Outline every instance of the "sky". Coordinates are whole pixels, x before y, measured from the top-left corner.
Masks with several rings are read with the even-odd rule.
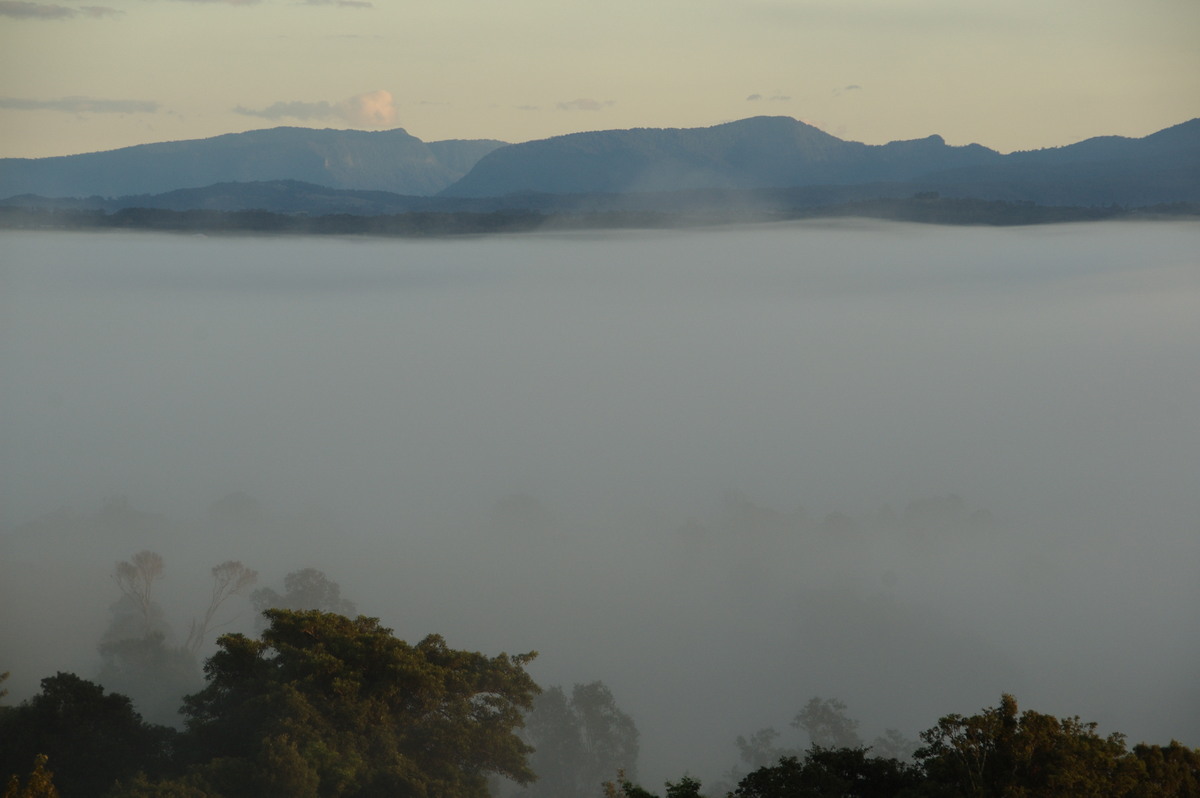
[[[403,128],[420,139],[489,138],[518,142],[579,131],[636,127],[703,127],[756,115],[792,116],[842,138],[876,144],[940,134],[951,144],[980,143],[1003,152],[1069,144],[1096,135],[1142,136],[1200,115],[1200,4],[1192,0],[640,0],[515,0],[506,3],[455,0],[0,0],[0,157],[46,157],[285,125],[369,129]]]

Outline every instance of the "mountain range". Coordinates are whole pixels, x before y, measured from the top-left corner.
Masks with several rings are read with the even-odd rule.
[[[915,194],[1081,206],[1135,206],[1200,201],[1200,118],[1137,139],[1105,136],[1062,147],[1003,154],[977,144],[950,146],[939,136],[875,145],[846,141],[789,117],[755,117],[705,128],[612,130],[572,134],[517,144],[489,140],[424,142],[400,129],[378,132],[277,128],[189,141],[142,145],[111,151],[41,159],[0,159],[0,194],[5,204],[34,205],[59,197],[58,206],[116,209],[132,207],[223,210],[262,209],[282,213],[392,214],[412,211],[589,209],[642,210],[739,200],[809,206]]]
[[[202,139],[148,144],[107,151],[37,159],[0,159],[0,197],[29,193],[49,197],[75,197],[155,194],[222,183],[290,180],[308,182],[336,189],[374,190],[416,195],[436,194],[463,176],[484,154],[506,143],[487,140],[452,140],[426,143],[401,129],[385,131],[327,130],[281,127]]]

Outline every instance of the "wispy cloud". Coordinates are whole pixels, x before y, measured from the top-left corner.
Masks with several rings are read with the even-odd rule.
[[[365,0],[300,0],[292,5],[309,5],[332,6],[351,8],[373,8],[374,4]],[[263,0],[176,0],[182,2],[233,5],[258,5]]]
[[[604,101],[599,101],[587,98],[580,98],[575,100],[555,102],[555,106],[557,110],[570,111],[598,111],[611,106],[615,105],[615,101],[610,100]]]
[[[122,15],[126,12],[116,8],[94,5],[72,6],[50,3],[31,2],[27,0],[0,0],[0,17],[34,20],[62,20],[80,17],[94,18],[113,17]],[[364,9],[374,8],[374,3],[363,0],[298,0],[291,5],[322,6],[332,6],[345,8]],[[175,2],[239,6],[259,5],[264,0],[175,0]]]
[[[355,8],[373,8],[375,4],[361,0],[303,0],[303,5],[331,5],[340,7]]]
[[[99,10],[113,14],[120,13],[113,9],[102,9],[102,7],[90,6],[82,8],[75,8],[61,5],[30,2],[25,2],[21,0],[0,0],[0,16],[21,19],[46,20],[69,19],[80,15],[91,16],[103,16],[103,13],[95,13]]]
[[[235,113],[274,120],[287,119],[307,120],[320,119],[331,119],[336,115],[333,104],[324,101],[316,102],[293,101],[289,102],[278,102],[261,109],[253,109],[238,105],[233,109]]]
[[[336,103],[325,101],[310,102],[300,101],[278,102],[261,109],[251,109],[239,105],[233,109],[236,113],[273,120],[292,119],[304,121],[338,119],[353,125],[368,127],[384,127],[396,124],[398,115],[393,96],[387,90],[377,90],[352,97]]]
[[[50,110],[74,113],[152,113],[159,110],[160,104],[153,101],[100,99],[74,96],[57,99],[44,100],[0,97],[0,108],[16,110]]]
[[[791,101],[791,96],[785,95],[774,95],[767,97],[758,93],[754,93],[747,96],[745,100],[755,102],[759,101],[776,102]]]

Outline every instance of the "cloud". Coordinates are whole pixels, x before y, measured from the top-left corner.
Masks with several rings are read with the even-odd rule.
[[[857,84],[851,84],[840,88],[833,89],[832,94],[836,97],[852,91],[859,91],[863,88]]]
[[[159,103],[153,101],[133,100],[118,100],[100,99],[74,96],[51,100],[41,100],[0,97],[0,108],[19,110],[51,110],[75,113],[152,113],[159,110]]]
[[[51,5],[28,2],[23,2],[16,0],[0,0],[0,16],[24,19],[65,19],[75,17],[79,12],[75,9],[59,5]]]
[[[386,126],[395,124],[398,114],[392,94],[385,90],[378,90],[353,97],[338,104],[336,109],[339,116],[349,122],[369,126]]]
[[[263,109],[250,109],[239,105],[233,109],[236,113],[273,120],[290,119],[305,120],[338,119],[353,125],[365,127],[386,127],[396,124],[398,115],[393,96],[387,90],[377,90],[352,97],[337,103],[324,101],[312,102],[296,101],[275,103]]]
[[[575,100],[556,102],[555,106],[558,110],[571,111],[581,110],[586,111],[597,111],[616,104],[613,100],[602,101],[586,98],[573,99]]]
[[[373,8],[375,4],[362,0],[304,0],[303,4],[308,5],[332,5],[340,7],[359,8]]]
[[[273,120],[278,120],[287,118],[300,120],[329,119],[335,116],[334,106],[327,102],[313,102],[294,101],[290,102],[277,102],[263,109],[251,109],[238,105],[233,109],[235,113]]]
[[[789,101],[793,98],[787,95],[773,95],[767,98],[763,95],[758,93],[753,93],[746,97],[746,101],[760,101],[765,100],[769,102],[778,102]]]
[[[202,3],[216,3],[232,5],[251,5],[259,3],[261,0],[182,0],[183,2]]]
[[[85,16],[95,18],[99,18],[124,15],[124,11],[112,8],[100,6],[80,6],[79,12]]]
[[[746,97],[746,101],[758,101],[764,98],[761,94],[754,93]]]

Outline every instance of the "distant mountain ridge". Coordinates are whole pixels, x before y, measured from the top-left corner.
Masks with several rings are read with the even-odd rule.
[[[0,159],[0,198],[20,194],[72,197],[154,194],[221,183],[295,180],[340,189],[375,190],[414,195],[435,194],[462,177],[480,157],[505,143],[491,140],[452,140],[426,143],[402,130],[363,131],[280,127],[203,139],[146,144],[109,151],[39,159]]]
[[[490,140],[425,143],[401,130],[374,132],[278,128],[190,141],[143,145],[108,152],[34,160],[0,159],[0,196],[8,205],[73,207],[235,210],[263,209],[283,213],[379,215],[404,212],[503,209],[551,210],[644,210],[693,207],[707,196],[794,208],[920,195],[1087,207],[1113,204],[1134,207],[1200,200],[1200,118],[1136,139],[1105,135],[1062,147],[1003,154],[979,145],[950,146],[939,136],[874,145],[846,141],[789,117],[754,117],[705,128],[607,130],[572,134],[512,145]],[[105,198],[49,202],[46,197],[94,197]]]
[[[629,193],[714,188],[777,188],[808,185],[830,185],[905,180],[933,171],[997,162],[1003,155],[979,145],[951,147],[939,136],[878,146],[845,141],[792,118],[762,116],[705,128],[679,129],[641,129],[580,133],[503,147],[484,156],[465,177],[441,193],[447,196],[491,196],[524,191],[555,193]]]
[[[1062,147],[1004,155],[978,144],[950,146],[939,136],[874,145],[844,141],[789,117],[755,117],[708,128],[613,131],[574,134],[500,148],[485,155],[461,180],[444,190],[442,196],[497,196],[521,192],[550,193],[614,193],[672,191],[707,188],[782,188],[879,184],[910,184],[914,191],[934,191],[950,196],[1027,201],[1051,204],[1146,204],[1200,200],[1200,119],[1194,119],[1139,139],[1105,136]]]

